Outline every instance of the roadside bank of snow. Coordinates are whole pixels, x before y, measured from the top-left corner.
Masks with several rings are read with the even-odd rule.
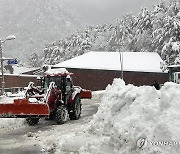
[[[65,135],[60,133],[59,137],[56,133],[56,153],[67,153],[67,152],[71,153],[92,154],[132,154],[136,153],[141,154],[152,154],[156,153],[161,154],[170,154],[168,153],[178,154],[180,150],[180,112],[179,113],[180,105],[179,101],[180,99],[180,85],[172,83],[165,83],[161,90],[157,91],[154,87],[146,86],[137,87],[132,85],[126,85],[121,79],[115,79],[112,85],[109,85],[103,95],[100,106],[97,113],[90,122],[76,131]],[[47,141],[54,138],[53,134],[48,140],[43,140],[41,144],[46,145]]]
[[[4,132],[19,128],[23,127],[25,123],[25,120],[24,119],[16,118],[0,118],[0,132]],[[8,93],[11,97],[6,96],[4,95],[0,96],[0,105],[1,103],[4,104],[10,104],[14,103],[14,99],[17,98],[15,99],[21,98],[19,99],[23,98],[24,94],[23,92],[19,92],[18,94],[13,95],[9,93]]]
[[[166,83],[159,92],[154,87],[146,86],[138,87],[131,85],[126,85],[123,81],[119,79],[115,79],[112,86],[108,86],[106,90],[102,99],[102,103],[99,108],[97,113],[92,120],[89,125],[87,129],[86,133],[90,134],[97,135],[97,140],[93,143],[88,142],[86,145],[81,147],[80,152],[83,153],[107,153],[107,149],[111,149],[110,153],[124,153],[128,154],[139,153],[145,154],[156,153],[174,153],[172,154],[179,153],[180,149],[180,128],[179,130],[180,122],[180,102],[179,104],[180,96],[180,85],[172,83]],[[98,140],[99,137],[102,140]],[[166,145],[160,145],[161,143]],[[96,148],[94,151],[94,146]]]

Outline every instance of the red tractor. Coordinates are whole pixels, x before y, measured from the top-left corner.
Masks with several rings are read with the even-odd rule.
[[[10,103],[0,103],[0,116],[6,118],[10,118],[17,117],[26,118],[27,123],[30,125],[34,125],[38,123],[41,117],[45,117],[49,119],[55,119],[58,124],[62,124],[67,121],[68,115],[70,120],[76,120],[80,118],[81,114],[81,99],[86,98],[91,98],[92,96],[91,91],[83,89],[78,86],[74,86],[72,80],[72,73],[70,73],[65,69],[51,69],[53,70],[46,71],[41,79],[41,88],[34,86],[34,83],[30,82],[26,91],[24,98],[16,99],[15,97],[14,102]]]

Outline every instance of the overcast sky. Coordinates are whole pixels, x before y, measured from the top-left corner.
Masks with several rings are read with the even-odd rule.
[[[118,18],[121,18],[124,14],[129,13],[137,14],[140,12],[141,8],[147,7],[149,9],[153,9],[154,4],[157,4],[161,1],[159,0],[66,0],[68,6],[77,13],[81,15],[80,16],[88,22],[89,21],[91,21],[97,24],[105,22],[110,22],[114,21]]]

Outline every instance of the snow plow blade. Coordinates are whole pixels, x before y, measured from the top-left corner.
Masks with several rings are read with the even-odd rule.
[[[92,91],[88,90],[82,89],[80,93],[80,98],[83,99],[91,99],[92,97]]]
[[[27,100],[29,99],[16,99],[15,98],[14,103],[5,104],[5,103],[0,104],[0,118],[16,118],[16,117],[21,118],[30,117],[28,116],[35,117],[44,117],[49,115],[49,107],[44,103],[32,103]]]

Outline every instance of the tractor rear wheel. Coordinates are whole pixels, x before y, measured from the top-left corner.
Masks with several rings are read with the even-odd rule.
[[[69,116],[70,120],[78,120],[80,118],[81,114],[81,106],[82,106],[80,97],[78,96],[76,96],[73,104],[72,109],[69,113]]]
[[[56,120],[57,124],[64,124],[67,120],[67,111],[63,106],[59,106],[57,109],[56,114]]]
[[[38,123],[40,118],[36,117],[30,117],[26,118],[26,123],[27,121],[28,125],[32,126],[37,124]]]

